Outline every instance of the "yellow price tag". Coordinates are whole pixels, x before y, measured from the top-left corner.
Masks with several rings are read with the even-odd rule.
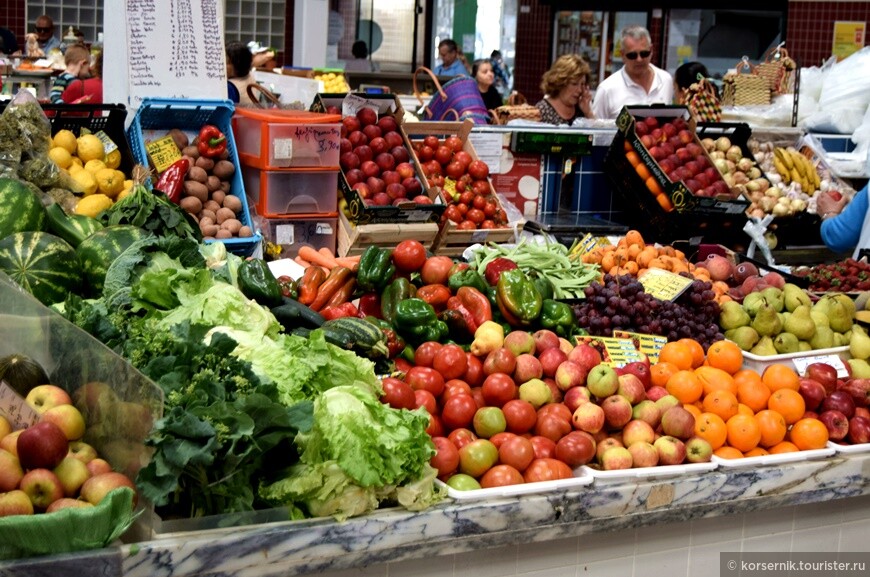
[[[456,181],[450,178],[445,178],[444,183],[443,190],[451,199],[456,200],[457,195],[456,186]]]
[[[640,350],[636,347],[633,339],[629,338],[604,337],[592,336],[581,336],[576,338],[578,344],[583,343],[587,344],[598,350],[601,355],[603,363],[608,364],[614,367],[619,367],[631,362],[643,360],[643,355]]]
[[[693,279],[684,277],[665,270],[652,268],[646,270],[639,280],[643,286],[645,291],[660,300],[667,300],[671,301],[675,299],[687,289],[692,284]]]
[[[163,172],[176,161],[182,157],[181,153],[171,136],[167,136],[145,143],[146,150],[158,174]]]
[[[637,333],[626,331],[615,330],[612,335],[617,338],[626,338],[631,340],[636,348],[642,353],[646,355],[651,364],[657,363],[660,351],[667,342],[667,338],[660,335]]]
[[[592,252],[594,249],[607,246],[611,244],[609,240],[605,237],[595,237],[590,233],[586,233],[586,235],[580,239],[572,249],[571,253],[575,255],[579,254],[581,256]]]

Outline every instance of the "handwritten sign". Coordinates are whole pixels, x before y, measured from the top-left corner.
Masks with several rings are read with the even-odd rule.
[[[665,270],[652,268],[646,270],[639,280],[643,286],[645,292],[661,300],[665,300],[672,301],[681,295],[692,283],[693,279],[684,277]]]
[[[352,94],[348,94],[344,99],[342,103],[342,116],[347,116],[356,115],[359,110],[363,108],[369,108],[375,111],[376,115],[379,112],[379,107],[368,100],[359,96]]]
[[[149,155],[157,173],[162,173],[182,156],[172,137],[167,135],[167,136],[148,142],[145,146],[147,154]]]
[[[25,400],[22,396],[4,381],[0,380],[0,415],[4,416],[12,426],[13,430],[22,429],[34,424],[39,421],[39,415]]]
[[[805,374],[807,367],[813,363],[822,363],[827,364],[836,369],[838,378],[847,378],[850,374],[844,362],[840,356],[836,355],[818,355],[814,356],[791,359],[798,373],[802,375]]]

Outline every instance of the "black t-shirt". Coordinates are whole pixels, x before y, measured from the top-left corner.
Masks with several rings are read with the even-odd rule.
[[[495,87],[491,84],[487,92],[482,92],[481,94],[484,103],[487,110],[492,110],[499,107],[504,103],[501,95]]]

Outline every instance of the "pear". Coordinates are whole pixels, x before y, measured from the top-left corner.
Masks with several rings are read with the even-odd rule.
[[[854,325],[851,331],[851,337],[849,343],[849,351],[852,357],[855,358],[865,360],[870,356],[870,337],[860,325]]]
[[[807,352],[812,350],[812,347],[809,342],[805,341],[799,341],[798,345],[798,352]]]
[[[772,356],[777,354],[776,348],[774,347],[773,340],[770,336],[763,336],[758,342],[749,352],[759,356]]]
[[[784,297],[782,289],[770,286],[762,290],[761,293],[767,302],[772,305],[777,312],[781,312],[784,307]]]
[[[854,303],[857,311],[867,310],[870,311],[870,291],[861,291],[855,299]]]
[[[799,339],[794,334],[787,332],[780,332],[774,340],[774,347],[779,354],[789,354],[799,352]]]
[[[813,310],[818,311],[818,312],[827,316],[830,308],[831,303],[835,301],[828,295],[825,295],[816,302],[813,306]]]
[[[853,318],[854,313],[850,311],[849,307],[839,300],[834,298],[829,305],[827,313],[831,329],[836,332],[840,332],[844,333],[852,328]]]
[[[844,333],[835,332],[833,333],[834,339],[834,347],[849,346],[849,340]]]
[[[825,313],[813,307],[810,311],[810,315],[817,328],[819,327],[823,327],[830,328],[830,321]]]
[[[850,318],[854,318],[857,308],[857,307],[853,299],[847,295],[842,293],[836,293],[831,296],[837,301],[841,303],[845,306],[847,311]]]
[[[849,365],[851,372],[851,378],[870,378],[870,365],[866,360],[853,358],[846,361]]]
[[[811,347],[815,350],[832,348],[835,346],[834,333],[828,326],[817,326],[815,333],[810,340]]]
[[[798,306],[807,306],[808,308],[812,306],[812,302],[805,290],[791,283],[786,283],[783,288],[784,306],[789,312],[793,312]]]
[[[800,340],[809,341],[815,333],[816,326],[810,315],[810,305],[798,305],[787,317],[783,324],[783,330],[793,334]]]
[[[743,302],[743,307],[750,316],[750,317],[754,317],[758,310],[764,302],[764,298],[760,292],[751,292],[744,297]]]
[[[764,303],[759,309],[752,321],[751,325],[757,332],[762,337],[766,336],[771,337],[776,335],[782,331],[782,323],[776,310],[771,304]]]
[[[743,351],[749,351],[758,341],[760,337],[755,329],[747,325],[726,331],[725,337],[739,346]]]
[[[751,320],[749,315],[741,305],[735,301],[729,301],[722,304],[719,320],[719,324],[723,330],[729,330],[748,325]]]

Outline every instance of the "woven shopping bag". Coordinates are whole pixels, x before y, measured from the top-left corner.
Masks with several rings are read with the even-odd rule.
[[[529,105],[525,97],[517,91],[512,91],[508,99],[506,104],[490,111],[495,124],[506,125],[510,120],[523,119],[521,120],[541,121],[541,113],[537,106]]]
[[[253,108],[266,108],[296,110],[305,110],[301,102],[285,103],[281,102],[278,96],[265,87],[258,83],[252,83],[247,85],[246,91],[248,96],[253,103]]]
[[[795,62],[788,54],[788,53],[781,43],[767,52],[764,57],[763,62],[756,66],[756,70],[757,74],[766,80],[771,91],[777,95],[787,94],[793,90],[793,77],[796,66]]]
[[[710,81],[699,74],[697,81],[690,86],[685,98],[685,103],[689,109],[694,119],[698,122],[720,122],[722,111],[718,95],[715,87]]]
[[[425,107],[423,113],[423,120],[434,121],[463,121],[470,118],[475,124],[488,124],[490,117],[478,88],[476,80],[467,76],[458,76],[448,81],[442,86],[435,75],[429,68],[420,66],[413,75],[413,90],[422,107],[424,103],[417,86],[417,77],[420,72],[428,73],[436,88],[436,92]]]
[[[734,71],[729,71],[723,78],[723,93],[722,104],[729,106],[758,105],[768,105],[771,101],[771,91],[767,80],[758,74],[755,68],[745,56],[737,65]]]

